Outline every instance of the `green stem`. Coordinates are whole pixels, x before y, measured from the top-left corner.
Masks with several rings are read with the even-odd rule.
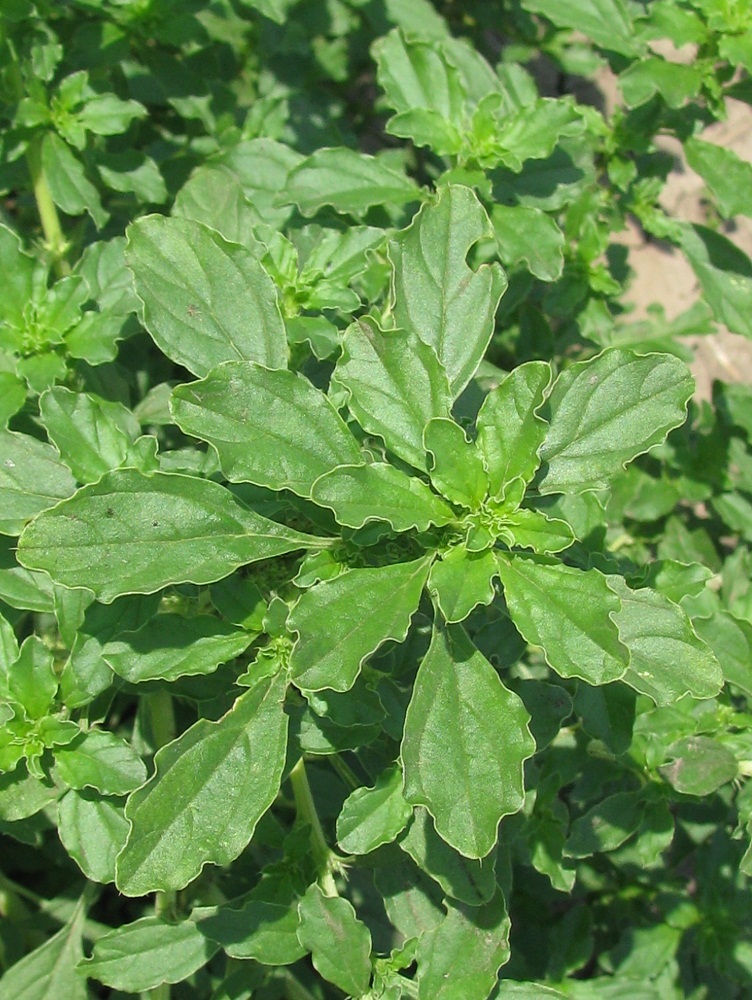
[[[278,978],[283,979],[285,984],[285,996],[290,1000],[316,1000],[315,996],[301,983],[297,979],[288,969],[281,969],[278,974]]]
[[[298,817],[311,827],[311,849],[315,863],[319,872],[319,880],[323,891],[330,896],[338,895],[332,871],[334,856],[327,843],[315,806],[306,773],[302,755],[291,772],[290,777]]]
[[[330,764],[350,790],[354,790],[362,786],[362,782],[358,778],[354,771],[343,761],[339,755],[334,754],[327,757]]]
[[[46,246],[52,258],[52,265],[57,277],[64,277],[70,273],[70,266],[65,257],[68,247],[60,222],[58,213],[43,169],[41,152],[43,136],[38,132],[29,142],[26,152],[26,159],[32,181],[33,190],[45,239]]]

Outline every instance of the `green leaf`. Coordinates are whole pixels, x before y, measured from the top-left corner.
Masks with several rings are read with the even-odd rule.
[[[694,629],[713,651],[722,667],[725,680],[737,687],[747,695],[752,698],[752,623],[744,619],[735,617],[726,611],[713,612],[709,618],[697,619],[693,622]]]
[[[87,977],[95,979],[110,987],[130,993],[140,993],[157,988],[160,984],[181,982],[207,963],[218,948],[203,935],[192,920],[184,920],[178,923],[169,923],[157,916],[148,916],[124,925],[97,939],[91,956],[78,967]]]
[[[629,650],[620,640],[614,618],[621,606],[620,600],[608,586],[606,579],[597,569],[581,570],[547,559],[497,551],[498,570],[504,589],[504,596],[513,622],[528,642],[542,647],[547,661],[552,668],[563,677],[578,677],[594,685],[604,684],[622,677],[629,663]]]
[[[615,754],[619,755],[627,752],[632,742],[635,721],[637,697],[634,690],[621,681],[594,686],[581,682],[577,685],[574,701],[574,710],[582,718],[582,727],[589,736],[601,741]]]
[[[337,841],[344,852],[358,855],[367,854],[379,847],[396,839],[412,817],[413,809],[405,800],[402,793],[402,771],[398,764],[382,772],[373,788],[359,788],[352,792],[345,802],[337,820]]]
[[[85,486],[67,501],[40,516],[27,527],[19,543],[18,560],[27,568],[47,570],[62,585],[89,587],[105,604],[124,594],[155,592],[174,582],[210,583],[229,575],[236,567],[306,547],[320,547],[320,540],[290,530],[255,513],[242,505],[227,489],[215,483],[177,474],[157,473],[149,477],[129,468],[108,473],[98,483]]]
[[[550,518],[536,510],[526,509],[519,509],[504,515],[505,526],[512,532],[515,546],[530,549],[539,554],[557,553],[569,547],[575,540],[574,533],[566,521]]]
[[[426,805],[442,838],[468,858],[483,858],[496,844],[498,824],[503,816],[519,811],[523,801],[523,762],[535,752],[535,745],[527,727],[529,718],[520,700],[503,685],[498,675],[460,626],[435,625],[429,649],[419,668],[407,714],[401,752],[405,773],[405,798],[415,805]]]
[[[89,996],[85,980],[77,970],[77,964],[83,958],[82,935],[86,918],[83,897],[76,905],[68,922],[54,935],[7,970],[2,977],[3,997],[7,1000],[50,1000],[57,997],[69,1000],[86,1000]]]
[[[470,907],[459,904],[450,906],[444,920],[434,929],[424,934],[419,940],[417,953],[418,969],[418,1000],[486,1000],[497,981],[498,971],[510,958],[509,936],[511,927],[502,890],[497,888],[493,898],[479,907]]]
[[[633,108],[644,105],[658,93],[670,108],[680,108],[689,100],[697,96],[703,84],[703,70],[699,66],[685,65],[675,61],[669,61],[658,56],[649,56],[631,64],[618,78],[618,84],[628,107]]]
[[[342,352],[332,380],[344,387],[349,394],[348,406],[362,427],[369,433],[380,435],[392,452],[418,469],[426,469],[426,458],[423,433],[428,421],[435,417],[449,417],[452,400],[446,375],[434,352],[414,334],[399,330],[382,331],[372,320],[362,319],[351,325],[346,332]]]
[[[626,56],[638,55],[639,49],[635,36],[635,25],[633,16],[624,0],[573,0],[565,5],[560,4],[557,0],[524,0],[523,7],[528,11],[543,15],[559,27],[573,29],[582,33],[607,50]]]
[[[442,891],[437,883],[423,873],[406,854],[391,846],[383,849],[380,853],[383,862],[374,868],[374,882],[381,896],[390,922],[407,940],[415,938],[438,924],[444,915]],[[435,839],[447,852],[451,850],[434,832]],[[479,864],[461,859],[467,866]],[[491,880],[493,885],[493,866],[490,866]],[[457,859],[462,857],[455,852],[451,852]],[[424,810],[419,810],[425,814],[430,824],[430,819]]]
[[[116,857],[126,842],[129,826],[120,803],[111,799],[100,797],[97,793],[88,791],[81,792],[70,790],[62,796],[58,804],[58,834],[65,849],[81,869],[87,878],[93,881],[106,884],[114,883]]]
[[[266,965],[285,965],[293,963],[306,954],[307,950],[298,940],[297,932],[300,922],[298,903],[289,878],[282,875],[269,875],[262,878],[240,907],[222,906],[192,913],[201,933],[221,946],[228,956],[239,959],[253,959]]]
[[[249,198],[245,194],[238,178],[226,167],[204,164],[196,169],[177,194],[172,211],[173,216],[191,219],[217,231],[225,240],[243,245],[254,251],[258,245],[252,233],[254,227],[261,221]]]
[[[136,896],[157,890],[176,890],[185,887],[207,863],[226,865],[233,861],[248,843],[257,824],[278,794],[286,754],[287,720],[283,707],[287,679],[279,675],[261,680],[238,698],[231,709],[216,723],[201,719],[155,755],[155,775],[128,799],[125,816],[132,822],[129,838],[117,861],[117,886],[125,895]]]
[[[462,126],[465,107],[466,93],[459,70],[447,60],[443,47],[434,40],[428,41],[418,40],[412,35],[408,43],[401,31],[395,29],[374,43],[372,53],[377,65],[377,82],[384,92],[389,106],[398,112],[407,112],[416,109],[430,109],[443,119],[453,122],[458,127]]]
[[[614,851],[638,830],[645,810],[645,801],[640,792],[619,792],[599,802],[572,823],[569,836],[565,846],[565,854],[570,857],[579,858],[586,858],[596,854]]]
[[[53,506],[59,500],[69,496],[75,489],[75,482],[68,468],[61,462],[57,451],[51,446],[28,435],[0,429],[0,534],[19,535],[25,522],[39,512]]]
[[[700,735],[683,738],[673,743],[667,748],[666,755],[670,762],[659,768],[663,777],[677,791],[683,794],[702,796],[709,796],[719,788],[735,779],[738,773],[738,764],[732,752],[720,743],[709,737]]]
[[[0,429],[7,427],[8,422],[24,405],[27,394],[27,386],[23,379],[11,372],[0,371]]]
[[[54,655],[39,636],[31,635],[26,638],[21,646],[17,659],[9,665],[7,676],[8,691],[12,698],[22,706],[29,719],[40,719],[46,715],[57,692],[58,682],[54,667]]]
[[[351,904],[342,897],[327,897],[315,883],[308,890],[298,906],[301,922],[297,933],[301,944],[310,951],[313,965],[323,978],[333,983],[349,995],[359,997],[367,992],[371,979],[371,936],[366,926],[358,920]]]
[[[172,392],[171,409],[175,420],[185,432],[210,442],[217,451],[224,475],[233,482],[251,482],[277,490],[288,489],[307,498],[316,479],[338,465],[359,465],[363,459],[357,442],[327,397],[301,374],[285,370],[272,370],[249,362],[227,362],[216,368],[200,381],[179,386]]]
[[[546,362],[532,361],[520,365],[507,375],[500,385],[489,392],[482,405],[477,418],[477,446],[488,474],[491,496],[502,498],[509,484],[518,478],[527,483],[531,481],[540,463],[539,451],[547,431],[547,424],[538,414],[551,378],[551,368]]]
[[[329,581],[318,584],[303,594],[291,612],[288,623],[290,630],[300,633],[290,656],[291,677],[299,688],[313,691],[331,688],[336,691],[345,691],[352,687],[366,658],[387,640],[404,641],[428,574],[430,560],[424,557],[416,561],[375,568],[352,569]]]
[[[733,150],[691,136],[683,145],[689,166],[702,177],[715,199],[721,214],[727,219],[739,214],[752,216],[752,164],[741,159]]]
[[[97,190],[86,176],[83,164],[80,162],[63,139],[53,132],[47,132],[42,140],[41,155],[42,168],[54,202],[67,214],[75,216],[88,212],[98,229],[102,229],[110,216],[104,210]]]
[[[330,508],[334,513],[338,523],[358,529],[374,519],[388,522],[396,532],[402,532],[414,528],[420,531],[426,530],[430,524],[445,525],[454,519],[454,512],[417,477],[411,476],[388,464],[376,464],[354,466],[342,465],[318,479],[311,490],[311,497],[317,504]]]
[[[444,553],[441,559],[432,564],[428,583],[428,587],[446,621],[452,623],[463,621],[477,605],[488,605],[493,601],[495,594],[493,579],[498,573],[496,561],[492,549],[488,548],[479,552],[469,551],[463,542]]]
[[[94,482],[107,472],[124,464],[128,458],[132,460],[131,442],[125,428],[127,420],[133,420],[132,415],[124,406],[84,393],[73,392],[61,386],[56,386],[40,396],[40,410],[48,435],[79,482],[83,483]]]
[[[216,232],[193,220],[153,215],[142,218],[129,227],[126,259],[133,272],[136,291],[143,304],[144,324],[160,349],[170,358],[201,378],[222,361],[250,360],[272,368],[285,368],[287,364],[287,346],[285,330],[273,282],[254,255],[246,248],[226,240]]]
[[[488,123],[482,120],[480,141],[481,149],[481,163],[489,166],[504,165],[516,173],[522,172],[526,160],[543,160],[550,157],[562,137],[581,135],[586,123],[571,97],[539,99],[509,115],[506,111],[503,100],[494,96],[494,100],[491,104],[493,112]],[[487,128],[493,134],[487,151],[483,150]]]
[[[25,763],[21,761],[12,772],[0,773],[0,821],[15,822],[33,816],[56,800],[60,790],[28,773]]]
[[[137,150],[129,150],[117,153],[100,154],[97,164],[97,169],[105,185],[115,191],[132,194],[145,204],[163,204],[168,198],[167,187],[156,163],[151,157]]]
[[[34,283],[34,272],[39,267],[32,257],[23,252],[21,241],[15,232],[6,226],[0,223],[0,267],[4,276],[4,293],[0,300],[0,318],[3,322],[2,329],[3,342],[7,346],[7,338],[12,337],[12,343],[26,326],[25,309],[33,297]]]
[[[621,577],[608,576],[607,583],[621,599],[621,608],[614,617],[621,639],[630,649],[630,665],[622,679],[633,688],[649,696],[659,705],[672,705],[687,693],[698,699],[710,698],[719,693],[724,680],[720,665],[710,647],[697,636],[689,619],[679,606],[655,591],[644,588],[631,590]]]
[[[451,419],[438,417],[428,421],[424,433],[424,447],[432,455],[432,467],[428,470],[432,483],[450,501],[474,510],[478,509],[485,498],[489,487],[488,478],[480,456],[473,443],[468,441],[462,428]]]
[[[457,397],[470,380],[483,357],[493,331],[496,309],[508,282],[498,264],[483,264],[474,272],[467,264],[468,253],[481,238],[493,234],[488,216],[472,190],[458,185],[448,185],[440,189],[435,202],[424,204],[409,227],[389,242],[389,256],[393,267],[392,300],[396,325],[417,334],[422,341],[433,348],[448,376],[453,397]]]
[[[365,213],[370,207],[383,204],[400,205],[420,199],[420,190],[415,182],[380,159],[345,147],[318,149],[290,171],[283,194],[279,198],[286,204],[294,202],[303,215],[311,216],[324,206],[331,205],[337,212],[359,216]]]
[[[91,729],[81,739],[55,750],[55,762],[57,773],[68,787],[77,790],[93,788],[106,795],[125,795],[146,782],[147,770],[142,760],[127,742],[107,731]]]
[[[422,807],[414,809],[414,817],[404,836],[400,838],[399,845],[423,871],[439,884],[444,892],[450,897],[475,906],[487,901],[493,896],[496,884],[495,869],[495,857],[493,853],[479,860],[468,858],[456,851],[436,832],[435,825],[428,811]]]
[[[703,296],[712,309],[716,319],[726,324],[732,332],[752,338],[752,318],[749,308],[749,302],[752,295],[752,261],[741,249],[721,234],[699,225],[684,226],[681,245],[700,283]]]
[[[543,464],[539,488],[542,493],[577,493],[605,488],[613,476],[635,457],[663,441],[670,430],[684,422],[687,403],[694,390],[694,382],[684,363],[671,355],[637,355],[625,350],[609,349],[591,360],[575,364],[558,376],[548,397],[547,416],[550,426],[540,451]]]
[[[518,205],[514,206],[495,204],[491,211],[491,219],[499,249],[499,256],[505,265],[525,264],[531,274],[543,281],[552,282],[561,277],[563,265],[564,234],[553,219],[538,208]]]
[[[131,683],[160,679],[170,681],[182,676],[211,673],[221,664],[235,659],[252,643],[254,634],[235,627],[211,615],[196,615],[192,617],[166,613],[157,615],[137,631],[121,633],[102,647],[101,655],[114,672]]]

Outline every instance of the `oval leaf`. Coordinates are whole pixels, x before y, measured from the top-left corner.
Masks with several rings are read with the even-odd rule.
[[[0,534],[18,535],[30,518],[72,494],[76,486],[74,478],[54,448],[28,435],[0,429]]]
[[[403,777],[399,766],[395,765],[382,773],[373,788],[357,788],[345,801],[337,821],[337,839],[342,849],[351,854],[367,854],[379,847],[394,840],[402,831],[412,817],[413,809],[405,800],[402,793]]]
[[[176,890],[184,887],[197,876],[205,864],[227,865],[235,859],[251,838],[257,823],[272,803],[279,790],[287,747],[287,718],[283,708],[286,680],[280,676],[264,678],[237,699],[232,708],[217,723],[201,719],[155,755],[155,775],[128,799],[125,816],[131,823],[129,838],[117,861],[117,886],[125,895],[136,896],[158,890]]]
[[[351,904],[345,898],[325,896],[318,886],[313,884],[299,904],[300,924],[297,933],[301,944],[310,951],[313,964],[322,977],[337,986],[350,996],[359,997],[367,992],[371,978],[371,935],[364,923],[358,920]]]
[[[203,376],[222,361],[251,360],[272,368],[285,368],[287,364],[287,340],[273,281],[250,251],[240,245],[226,241],[219,233],[193,220],[152,215],[141,218],[129,227],[126,259],[134,275],[136,291],[143,304],[144,324],[159,347],[168,357],[198,376]]]
[[[148,477],[128,468],[105,475],[98,483],[81,488],[72,498],[43,513],[28,525],[19,543],[18,560],[29,569],[43,569],[64,586],[87,586],[105,604],[124,594],[153,593],[172,583],[185,582],[201,584],[219,581],[239,566],[311,545],[318,548],[323,541],[288,529],[257,514],[242,505],[230,491],[216,483],[178,474],[157,473]]]
[[[420,665],[406,719],[401,754],[405,771],[405,798],[414,804],[425,805],[434,818],[438,834],[467,858],[482,858],[494,847],[500,818],[519,810],[523,801],[523,762],[535,752],[535,745],[527,726],[529,717],[520,699],[504,686],[492,666],[474,646],[460,626],[435,626],[428,652]]]

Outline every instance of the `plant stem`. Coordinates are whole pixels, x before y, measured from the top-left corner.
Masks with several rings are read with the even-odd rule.
[[[160,689],[145,697],[151,726],[153,743],[156,751],[176,738],[177,729],[172,698],[167,689]]]
[[[63,277],[70,273],[70,266],[65,257],[68,248],[68,244],[63,233],[58,214],[43,168],[41,151],[43,138],[42,134],[36,134],[29,142],[26,152],[26,159],[32,181],[33,189],[47,248],[52,258],[52,266],[58,278]]]
[[[328,845],[316,810],[305,769],[304,760],[302,756],[291,771],[290,776],[298,817],[311,827],[311,846],[313,857],[319,872],[319,880],[323,891],[330,896],[336,896],[338,893],[332,872],[333,854]]]
[[[354,771],[341,758],[338,754],[334,754],[327,757],[330,764],[350,790],[354,790],[362,786],[362,782],[358,778]]]
[[[286,993],[288,1000],[316,1000],[313,994],[301,983],[297,979],[288,969],[281,969],[278,977],[284,980]]]

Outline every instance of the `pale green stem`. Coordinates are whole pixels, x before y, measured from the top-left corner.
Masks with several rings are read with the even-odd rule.
[[[42,165],[41,147],[43,138],[40,133],[30,140],[26,152],[26,159],[32,181],[33,190],[45,239],[46,246],[52,258],[52,266],[58,278],[70,274],[70,266],[65,257],[68,248],[68,244],[63,233],[58,214]]]
[[[354,771],[335,753],[327,758],[330,764],[350,790],[354,790],[362,786],[362,782],[358,778]]]
[[[322,890],[329,896],[336,896],[338,893],[332,871],[334,856],[327,843],[315,806],[306,773],[303,757],[301,757],[290,773],[290,778],[298,817],[311,827],[311,848],[315,864],[319,872],[319,880]]]
[[[283,979],[285,983],[285,994],[288,1000],[316,1000],[315,996],[302,984],[296,978],[288,969],[281,969],[278,974],[279,978]]]

